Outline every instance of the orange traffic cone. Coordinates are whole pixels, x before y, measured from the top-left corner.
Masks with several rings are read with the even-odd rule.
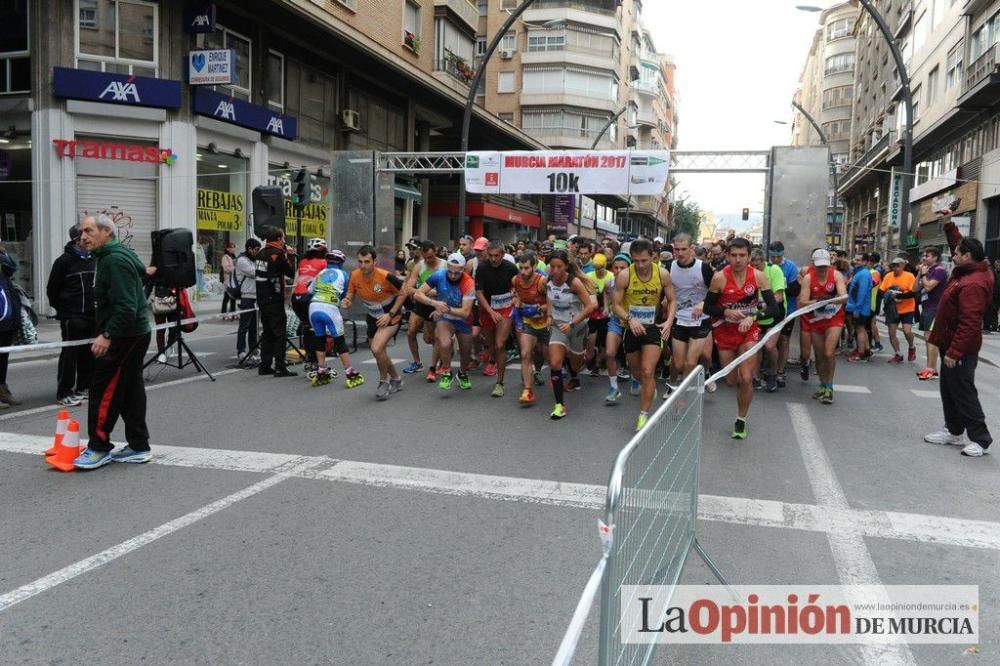
[[[44,455],[49,456],[55,455],[58,449],[63,440],[67,425],[70,419],[68,410],[59,410],[57,417],[57,424],[55,436],[53,444],[49,449],[45,450]]]
[[[71,420],[68,425],[63,441],[59,445],[55,454],[45,459],[46,463],[51,465],[61,471],[70,472],[75,469],[73,462],[81,452],[79,432],[79,422],[76,420]]]

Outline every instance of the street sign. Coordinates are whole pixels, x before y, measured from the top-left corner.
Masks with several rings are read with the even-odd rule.
[[[237,55],[234,49],[220,49],[218,50],[198,50],[190,51],[188,55],[188,81],[190,85],[204,85],[227,84],[232,83],[235,77]]]
[[[902,176],[893,168],[891,171],[888,201],[889,201],[888,224],[891,229],[898,229],[901,221]]]
[[[509,152],[480,152],[467,154],[465,168],[466,187],[469,192],[479,193],[576,195],[581,194],[658,195],[664,192],[669,170],[669,151],[513,151]]]

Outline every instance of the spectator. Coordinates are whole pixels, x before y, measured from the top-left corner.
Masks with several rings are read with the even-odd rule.
[[[88,422],[89,440],[87,449],[74,461],[76,468],[95,469],[111,462],[144,463],[150,461],[149,434],[146,422],[146,397],[143,379],[143,360],[150,341],[150,329],[143,286],[144,265],[133,251],[122,246],[115,237],[115,225],[108,216],[101,214],[85,216],[80,224],[83,244],[96,257],[95,296],[97,329],[100,333],[91,347],[95,360],[94,373],[90,387]],[[124,419],[127,447],[113,454],[110,435],[120,416]]]
[[[255,277],[257,302],[262,324],[261,345],[261,363],[258,369],[258,375],[272,375],[276,377],[290,377],[298,374],[287,369],[286,350],[287,315],[285,308],[285,294],[286,280],[295,277],[294,253],[285,244],[284,231],[276,227],[267,227],[261,235],[267,243],[257,256]]]
[[[256,276],[255,259],[261,248],[261,243],[257,239],[251,238],[245,242],[245,251],[237,257],[234,266],[233,284],[239,295],[239,310],[241,311],[237,335],[237,355],[242,358],[246,352],[255,352],[257,346]]]
[[[400,249],[400,250],[396,252],[394,263],[394,272],[397,277],[403,280],[405,280],[408,275],[407,262],[407,254],[405,250]]]
[[[194,259],[196,271],[196,297],[199,298],[205,295],[206,291],[204,277],[204,273],[210,268],[209,259],[210,244],[207,238],[203,236],[199,238],[199,242],[195,249],[194,255]]]
[[[924,249],[920,266],[918,270],[918,286],[921,292],[919,330],[924,332],[926,345],[927,365],[923,370],[917,373],[918,378],[922,380],[938,379],[938,349],[928,340],[932,330],[937,308],[947,280],[947,271],[940,263],[940,248],[932,246]]]
[[[46,291],[49,302],[56,311],[56,316],[60,324],[61,338],[64,342],[72,340],[88,340],[96,334],[95,304],[94,297],[95,260],[81,242],[82,233],[79,226],[75,225],[69,230],[70,242],[65,245],[63,254],[56,259],[51,268]],[[58,404],[69,407],[80,405],[87,396],[92,372],[93,360],[89,343],[61,348],[58,366],[56,400]]]
[[[982,344],[981,322],[985,311],[993,296],[994,276],[985,257],[983,246],[977,239],[964,238],[951,220],[952,210],[944,209],[938,212],[944,216],[944,228],[952,253],[954,268],[938,304],[935,326],[930,335],[930,340],[943,354],[940,367],[940,391],[946,427],[942,431],[925,436],[925,441],[936,444],[963,445],[962,456],[981,457],[991,445],[992,439],[987,427],[975,384],[975,373]]]
[[[0,247],[0,347],[11,345],[21,327],[22,307],[20,296],[13,283],[13,276],[17,268],[16,263]],[[0,409],[5,409],[9,406],[22,404],[11,393],[7,384],[7,377],[9,354],[3,352],[0,356]]]
[[[1000,313],[1000,258],[994,259],[992,271],[994,276],[994,289],[991,302],[986,311],[984,322],[984,331],[989,332],[998,332],[998,313]]]
[[[885,296],[885,316],[890,342],[895,353],[888,363],[899,364],[903,362],[897,335],[898,326],[902,323],[904,335],[908,344],[908,362],[916,361],[916,351],[912,326],[914,320],[916,279],[912,273],[905,271],[906,259],[899,256],[890,262],[890,271],[881,281],[879,288]]]
[[[229,285],[235,268],[236,248],[234,243],[228,242],[221,260],[221,282],[224,288],[224,292],[221,313],[234,312],[237,307],[237,302],[230,290],[225,287]],[[227,317],[226,320],[232,320],[234,317]]]

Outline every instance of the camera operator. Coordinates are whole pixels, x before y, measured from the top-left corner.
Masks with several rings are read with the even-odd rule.
[[[295,258],[294,251],[286,246],[284,240],[284,231],[276,227],[266,227],[260,232],[265,244],[255,258],[255,276],[257,301],[262,324],[261,345],[261,363],[258,369],[258,375],[272,375],[276,377],[289,377],[298,374],[288,370],[285,354],[287,318],[285,307],[285,290],[286,280],[295,277]]]

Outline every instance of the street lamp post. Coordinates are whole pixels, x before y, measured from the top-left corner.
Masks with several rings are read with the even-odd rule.
[[[473,78],[464,111],[461,140],[461,150],[464,164],[464,154],[469,150],[469,138],[473,108],[477,91],[486,71],[487,65],[503,38],[518,18],[533,4],[534,0],[524,0],[508,17],[489,45]],[[464,227],[466,220],[466,201],[467,197],[464,174],[460,176],[458,210],[459,219]]]
[[[837,165],[832,158],[832,151],[827,137],[819,125],[815,120],[801,105],[792,100],[792,106],[804,116],[816,131],[822,144],[828,147],[831,156],[830,163],[830,169],[834,192],[833,209],[833,219],[835,225],[838,221],[839,203],[839,180],[837,170]]]
[[[905,244],[908,233],[909,213],[909,194],[913,179],[912,146],[913,100],[911,87],[905,61],[884,18],[874,6],[872,0],[859,0],[859,3],[875,23],[892,54],[900,79],[906,118],[903,137],[904,145],[903,163],[900,186],[900,216],[899,227],[900,249],[905,251]],[[797,9],[811,12],[824,11],[819,6],[798,5]]]

